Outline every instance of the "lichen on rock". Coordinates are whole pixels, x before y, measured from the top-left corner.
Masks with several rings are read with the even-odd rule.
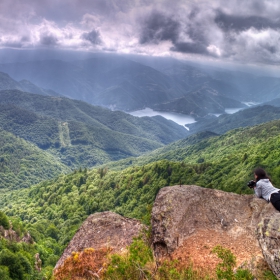
[[[218,262],[211,252],[215,246],[220,245],[230,249],[237,257],[237,264],[240,265],[245,262],[250,262],[252,258],[262,255],[256,232],[257,227],[264,215],[267,216],[277,211],[273,207],[264,200],[257,198],[252,195],[240,195],[213,189],[208,189],[192,185],[185,185],[181,186],[163,187],[159,192],[156,198],[152,212],[152,234],[155,256],[159,259],[167,257],[179,259],[181,263],[188,263],[191,261],[194,265],[215,267]]]
[[[272,216],[263,218],[262,222],[258,226],[258,237],[260,245],[262,249],[263,255],[266,261],[276,277],[280,278],[280,212],[272,214]]]
[[[65,250],[63,254],[57,263],[55,269],[62,265],[67,257],[71,256],[72,252],[80,252],[87,248],[101,249],[102,248],[111,248],[115,252],[121,252],[125,250],[128,245],[132,242],[133,238],[138,236],[142,230],[146,228],[143,224],[141,224],[138,220],[124,217],[118,214],[112,212],[106,211],[107,212],[96,213],[91,215],[84,221],[82,225],[76,233]]]

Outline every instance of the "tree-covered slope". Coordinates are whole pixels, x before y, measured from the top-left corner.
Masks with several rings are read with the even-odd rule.
[[[236,165],[235,170],[237,174],[245,168],[252,171],[258,164],[268,168],[273,174],[278,169],[277,165],[278,161],[277,157],[279,153],[277,148],[277,144],[280,140],[280,120],[275,120],[257,126],[242,128],[229,131],[223,135],[218,135],[212,132],[203,132],[195,134],[147,154],[136,158],[130,158],[119,161],[106,164],[107,169],[122,170],[130,166],[140,166],[160,160],[165,160],[183,162],[187,162],[193,164],[197,164],[214,163],[224,167],[229,166]],[[236,186],[227,187],[214,184],[214,188],[222,188],[225,190],[235,190]],[[232,158],[234,161],[227,164],[223,163]]]
[[[59,129],[58,122],[52,118],[41,116],[32,112],[13,105],[0,105],[0,126],[2,129],[10,132],[17,136],[33,143],[42,149],[46,149],[52,147],[56,147],[60,146]]]
[[[209,114],[213,114],[224,113],[226,108],[241,108],[247,106],[240,102],[221,95],[217,95],[217,92],[212,88],[208,87],[204,87],[189,93],[185,97],[181,98],[168,102],[152,106],[154,110],[164,111],[168,111],[180,113],[194,116],[195,118],[200,117],[204,117]]]
[[[93,166],[95,164],[139,154],[160,147],[160,143],[143,138],[110,130],[106,127],[99,124],[95,125],[89,125],[82,122],[76,122],[72,121],[68,122],[59,121],[52,118],[39,115],[12,105],[0,105],[0,127],[24,139],[33,143],[42,149],[52,154],[56,155],[57,159],[69,166]]]
[[[0,280],[30,280],[47,279],[51,276],[53,267],[57,261],[57,257],[51,254],[48,259],[44,259],[44,252],[49,251],[48,245],[50,240],[46,240],[40,244],[34,242],[34,239],[30,237],[24,223],[18,218],[6,216],[1,210],[0,213]],[[42,256],[44,263],[43,268],[41,262],[40,256]],[[12,225],[12,230],[10,227],[10,222]],[[39,259],[34,258],[37,255]]]
[[[270,105],[265,105],[253,107],[252,108],[244,109],[233,114],[224,114],[218,117],[214,117],[214,116],[210,119],[202,119],[197,122],[192,124],[188,124],[189,130],[188,135],[196,134],[194,133],[205,131],[211,131],[215,133],[222,134],[230,130],[241,127],[247,127],[256,125],[264,123],[269,121],[274,120],[280,119],[280,107],[274,107],[278,105],[276,101],[274,106]]]
[[[159,148],[166,144],[186,136],[187,130],[173,122],[158,116],[151,118],[146,117],[142,118],[137,118],[119,111],[112,111],[103,108],[90,105],[84,102],[58,97],[54,97],[42,96],[34,94],[24,93],[20,91],[0,91],[0,128],[10,132],[17,136],[33,143],[42,149],[52,154],[62,163],[68,166],[76,168],[80,166],[87,167],[132,156],[137,156],[149,151]]]
[[[18,91],[0,91],[0,104],[11,104],[32,112],[45,116],[51,117],[61,121],[71,121],[80,122],[100,128],[107,128],[111,130],[144,138],[166,144],[184,137],[187,133],[186,129],[169,120],[159,117],[147,118],[149,117],[140,118],[129,115],[119,111],[112,111],[101,107],[93,106],[87,103],[81,101],[73,100],[67,98],[43,96],[25,93]]]
[[[1,129],[0,132],[0,189],[12,189],[25,188],[42,181],[58,176],[59,174],[69,172],[70,168],[61,163],[58,158],[40,149],[34,145],[8,132]]]
[[[9,76],[9,75],[3,72],[0,72],[0,90],[16,89],[21,90],[22,90],[22,88],[20,84]]]
[[[56,229],[59,246],[65,246],[81,223],[89,214],[100,211],[111,210],[126,216],[142,219],[147,223],[150,208],[158,191],[161,187],[178,184],[194,184],[206,187],[241,193],[249,193],[253,192],[246,185],[247,181],[252,178],[254,167],[263,166],[269,173],[275,186],[280,186],[279,150],[280,140],[280,121],[274,121],[265,124],[250,128],[234,130],[220,136],[207,137],[194,144],[190,142],[173,144],[172,150],[161,155],[163,159],[169,156],[169,160],[156,158],[157,161],[139,166],[134,166],[118,171],[102,168],[90,170],[81,169],[68,175],[62,175],[55,180],[43,182],[33,188],[2,193],[0,199],[0,207],[10,216],[16,215],[28,223],[31,232],[40,239],[40,234],[37,230],[45,223],[52,223]]]

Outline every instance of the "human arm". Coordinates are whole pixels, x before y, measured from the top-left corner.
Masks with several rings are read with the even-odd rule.
[[[259,198],[263,197],[262,196],[262,190],[261,185],[258,181],[255,188],[254,186],[254,191],[256,196]]]

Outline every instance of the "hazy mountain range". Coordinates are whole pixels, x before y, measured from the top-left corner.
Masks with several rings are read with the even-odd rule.
[[[193,143],[210,136],[224,133],[232,129],[260,124],[280,117],[278,94],[279,79],[272,77],[258,77],[251,74],[208,67],[202,69],[196,65],[191,65],[170,59],[151,59],[135,57],[127,58],[116,56],[96,55],[84,60],[67,61],[52,59],[1,64],[0,69],[6,72],[0,72],[0,128],[2,132],[0,162],[3,178],[9,178],[2,187],[15,186],[26,186],[26,175],[30,180],[30,184],[36,183],[41,178],[46,179],[74,168],[94,166],[122,159],[135,157],[162,148],[151,155],[156,156],[169,148],[163,146],[197,133],[201,133],[185,140]],[[189,131],[173,122],[159,116],[139,118],[120,111],[113,111],[103,107],[108,107],[127,111],[146,107],[150,107],[159,111],[176,112],[193,115],[199,121],[188,125]],[[267,105],[261,105],[247,109],[241,101],[251,101],[254,100],[267,101]],[[242,108],[246,108],[232,115],[223,114],[226,108]],[[33,162],[41,166],[38,170],[31,168]],[[265,84],[268,89],[268,95],[262,95]],[[12,147],[9,139],[16,139]],[[213,113],[221,113],[220,117],[215,117]],[[83,100],[102,107],[91,105]],[[23,146],[27,153],[21,152]]]
[[[45,89],[41,94],[61,95],[117,110],[131,111],[148,107],[158,110],[169,111],[187,114],[191,114],[195,117],[201,117],[211,113],[223,113],[226,108],[246,107],[239,102],[265,102],[279,97],[280,78],[253,75],[245,72],[225,70],[208,66],[204,68],[172,59],[151,59],[145,58],[95,54],[91,57],[83,60],[77,60],[75,56],[72,61],[53,59],[5,63],[0,64],[0,71],[7,73],[20,84],[24,90],[40,93],[36,86]]]

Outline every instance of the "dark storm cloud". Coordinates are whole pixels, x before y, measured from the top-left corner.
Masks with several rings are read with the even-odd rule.
[[[209,52],[207,48],[209,44],[209,40],[205,34],[205,26],[201,20],[197,24],[197,18],[200,13],[200,9],[196,8],[190,11],[189,15],[176,19],[174,15],[169,15],[165,13],[154,11],[147,16],[140,24],[141,24],[139,39],[139,44],[158,44],[164,41],[171,41],[173,46],[169,50],[173,52],[196,54],[210,55],[214,55]]]
[[[140,44],[150,43],[154,43],[157,44],[161,41],[164,41],[169,40],[173,43],[177,41],[180,27],[180,23],[175,20],[171,17],[159,12],[155,11],[154,10],[146,19],[143,24],[141,28],[140,38],[139,40]]]
[[[23,42],[30,42],[30,37],[28,36],[22,36],[20,41]]]
[[[219,27],[225,31],[243,31],[250,28],[254,28],[258,30],[265,29],[269,28],[274,29],[280,28],[280,21],[279,19],[274,21],[270,19],[258,16],[249,16],[229,15],[224,13],[218,10],[216,18],[215,16],[215,22]]]
[[[100,37],[100,34],[98,30],[92,30],[91,32],[85,33],[82,34],[81,38],[88,41],[92,44],[94,45],[98,45],[102,44],[102,41]]]
[[[248,0],[241,2],[237,0],[218,0],[187,0],[55,0],[0,0],[0,47],[11,46],[20,48],[51,47],[89,51],[108,51],[124,53],[137,53],[151,55],[170,55],[178,57],[215,57],[221,59],[234,61],[271,63],[280,62],[280,0]]]
[[[19,42],[6,42],[2,44],[3,47],[12,48],[22,48],[23,45]]]
[[[205,45],[198,43],[179,42],[178,43],[177,41],[174,45],[174,47],[171,47],[171,51],[178,52],[187,53],[200,54],[204,54],[209,55],[209,53]]]
[[[57,45],[58,41],[58,40],[55,36],[51,35],[41,35],[40,39],[40,43],[43,45],[48,46],[53,46]]]
[[[274,46],[270,44],[265,44],[264,43],[263,48],[269,52],[269,53],[274,54],[278,51],[277,50],[276,46]]]

